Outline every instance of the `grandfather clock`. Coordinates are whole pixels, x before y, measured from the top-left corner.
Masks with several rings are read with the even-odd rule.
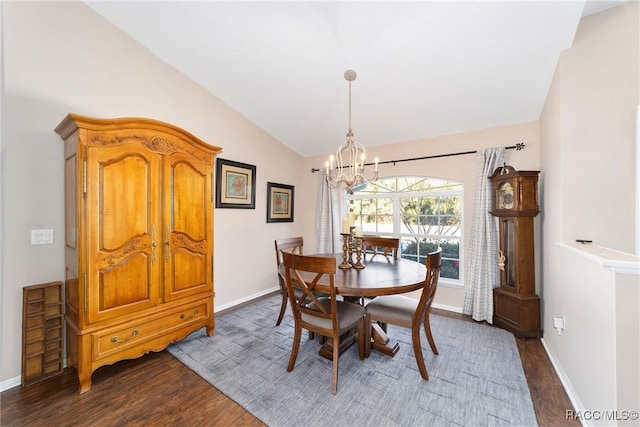
[[[541,337],[540,320],[540,298],[535,293],[534,232],[533,219],[539,212],[538,196],[538,171],[516,171],[513,167],[505,165],[497,169],[489,178],[492,183],[494,197],[491,214],[499,218],[499,250],[497,256],[497,261],[500,268],[500,287],[493,289],[494,307],[494,324],[510,331],[519,337]]]

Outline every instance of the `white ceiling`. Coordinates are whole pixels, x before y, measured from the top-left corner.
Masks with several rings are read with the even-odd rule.
[[[356,138],[367,147],[538,119],[561,51],[571,45],[581,15],[609,6],[612,2],[586,2],[576,0],[526,1],[450,1],[307,2],[185,1],[85,1],[89,6],[164,60],[214,94],[300,155],[306,156],[332,153],[344,139],[348,125],[348,84],[343,75],[345,70],[353,68],[359,75],[352,85],[352,124]]]

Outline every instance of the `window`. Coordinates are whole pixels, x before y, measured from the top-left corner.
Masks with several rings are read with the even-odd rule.
[[[462,208],[463,184],[459,182],[429,177],[394,177],[367,183],[355,188],[352,194],[347,195],[349,207],[353,209],[356,225],[362,227],[365,234],[401,238],[400,251],[402,257],[424,263],[427,254],[441,247],[443,252],[442,257],[441,278],[444,282],[462,284],[461,264],[462,220]]]

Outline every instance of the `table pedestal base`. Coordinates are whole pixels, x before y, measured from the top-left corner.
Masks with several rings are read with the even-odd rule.
[[[399,351],[399,344],[396,342],[391,342],[386,333],[379,324],[373,322],[371,333],[371,347],[387,356],[392,357]],[[339,355],[340,355],[355,343],[355,331],[349,331],[340,337]],[[319,355],[329,360],[332,360],[333,350],[333,340],[329,337],[319,350]]]
[[[390,357],[394,357],[394,355],[398,352],[399,348],[399,344],[396,342],[390,342],[389,338],[386,333],[379,324],[374,322],[371,329],[371,348],[372,348]]]
[[[355,335],[353,331],[349,331],[340,337],[339,354],[340,355],[356,342]],[[319,351],[319,355],[331,361],[333,360],[333,338],[327,338],[326,342],[322,346]]]

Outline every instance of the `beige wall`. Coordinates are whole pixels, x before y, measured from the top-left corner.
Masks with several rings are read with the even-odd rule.
[[[578,408],[584,410],[638,409],[640,405],[639,350],[640,327],[637,308],[639,277],[618,274],[606,269],[587,250],[568,250],[564,242],[573,242],[576,238],[591,239],[595,244],[634,254],[638,225],[636,221],[636,111],[640,101],[640,14],[638,2],[628,2],[614,8],[582,18],[572,47],[562,53],[540,121],[541,149],[541,166],[543,171],[542,252],[542,287],[544,342]],[[554,316],[565,316],[566,330],[562,335],[557,335],[552,327]],[[629,309],[628,300],[634,301],[635,309]]]
[[[568,240],[586,238],[604,246],[631,253],[635,253],[635,233],[631,232],[635,223],[636,176],[635,171],[635,127],[636,111],[639,101],[639,46],[637,2],[631,2],[604,12],[586,17],[580,23],[573,45],[562,56],[563,135],[562,150],[563,168],[562,183],[564,206],[563,237]]]
[[[12,379],[20,374],[21,358],[22,286],[64,279],[63,238],[64,228],[63,205],[63,143],[53,130],[68,112],[98,117],[138,116],[162,120],[181,127],[207,142],[224,148],[220,157],[257,165],[256,210],[215,209],[215,308],[276,287],[272,239],[301,233],[303,222],[266,224],[266,181],[295,184],[301,175],[300,157],[218,99],[163,62],[80,2],[2,2],[2,11],[5,91],[3,101],[2,204],[2,380]],[[55,244],[30,246],[30,229],[51,228],[55,230]],[[284,169],[274,158],[290,166]]]

